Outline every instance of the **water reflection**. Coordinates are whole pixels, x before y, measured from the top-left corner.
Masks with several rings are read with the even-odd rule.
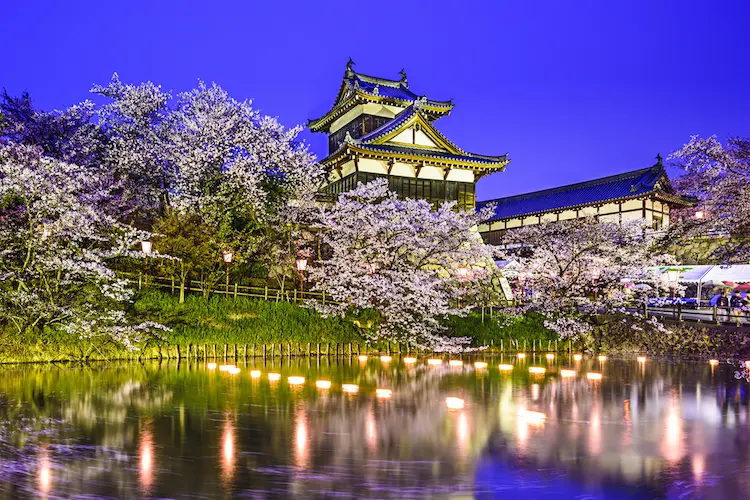
[[[235,430],[231,415],[226,415],[221,436],[221,476],[223,484],[227,488],[231,488],[235,470]]]
[[[51,492],[52,488],[53,480],[51,464],[49,454],[49,452],[46,447],[42,446],[39,451],[38,464],[38,486],[39,492],[43,494],[45,497]]]
[[[308,425],[306,409],[300,408],[297,413],[296,417],[294,446],[295,452],[295,464],[297,467],[304,468],[308,467],[309,463]]]
[[[150,495],[154,480],[154,445],[151,424],[150,420],[146,420],[143,425],[140,435],[139,455],[140,455],[139,465],[140,477],[140,482],[143,494],[146,496]]]
[[[50,496],[135,497],[329,497],[422,498],[445,497],[452,493],[480,498],[511,498],[509,490],[527,498],[562,498],[545,492],[560,491],[588,498],[629,498],[643,495],[660,498],[741,498],[750,485],[750,450],[747,383],[735,380],[728,364],[674,364],[657,361],[574,359],[562,356],[549,360],[544,373],[529,373],[544,357],[529,354],[526,358],[465,359],[462,366],[418,360],[407,365],[397,356],[383,363],[377,356],[363,363],[354,360],[296,359],[236,366],[242,371],[211,369],[205,364],[128,365],[82,369],[27,368],[7,370],[0,379],[0,406],[0,499]],[[601,373],[601,379],[589,379],[586,373]],[[516,367],[511,372],[498,369],[505,365]]]

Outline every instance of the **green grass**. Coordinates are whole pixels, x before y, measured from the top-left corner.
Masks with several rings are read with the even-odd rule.
[[[493,345],[498,346],[502,343],[507,346],[510,340],[521,342],[526,341],[530,347],[532,342],[542,342],[553,341],[558,338],[556,334],[547,329],[543,323],[544,319],[540,315],[534,314],[515,320],[507,319],[496,312],[491,319],[486,309],[484,322],[480,312],[472,312],[468,317],[453,317],[448,319],[447,324],[451,335],[471,337],[474,345]]]
[[[309,343],[345,343],[362,341],[354,325],[339,318],[323,318],[315,311],[292,303],[267,301],[243,297],[231,298],[213,296],[207,301],[196,295],[188,295],[184,304],[179,304],[177,298],[162,292],[151,291],[141,295],[135,303],[135,307],[140,316],[165,324],[174,330],[167,335],[171,344],[186,345],[190,344],[219,343],[265,344],[286,342]]]
[[[0,362],[37,362],[130,359],[145,357],[175,356],[179,345],[183,356],[191,345],[203,349],[217,345],[217,353],[223,354],[223,346],[228,343],[230,356],[236,344],[240,354],[247,345],[249,354],[254,344],[261,353],[263,344],[286,344],[284,351],[291,343],[296,352],[301,347],[303,352],[309,342],[315,350],[318,344],[358,344],[364,346],[365,342],[352,322],[338,318],[323,318],[315,311],[292,303],[268,301],[244,297],[226,298],[218,295],[206,300],[199,295],[188,295],[184,304],[179,304],[177,297],[161,291],[149,290],[138,294],[130,314],[139,321],[151,320],[164,324],[173,330],[162,334],[163,340],[151,339],[137,352],[128,351],[109,339],[81,340],[50,328],[21,336],[7,331],[0,334]],[[475,346],[502,344],[508,348],[510,338],[523,345],[524,339],[529,347],[535,342],[554,340],[555,336],[544,327],[540,317],[532,316],[511,322],[490,318],[487,313],[483,322],[480,313],[476,312],[464,318],[449,318],[446,323],[449,335],[473,337]]]

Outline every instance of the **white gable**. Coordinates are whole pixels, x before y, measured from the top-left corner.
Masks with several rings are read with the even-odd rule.
[[[411,127],[406,129],[405,129],[395,136],[388,141],[389,142],[400,143],[413,144],[413,128]]]
[[[423,131],[419,130],[420,131],[416,131],[415,138],[415,144],[424,146],[437,147],[437,146]]]
[[[410,127],[405,129],[388,141],[388,143],[413,144],[430,147],[440,147],[426,134],[420,130],[414,130],[414,127]]]

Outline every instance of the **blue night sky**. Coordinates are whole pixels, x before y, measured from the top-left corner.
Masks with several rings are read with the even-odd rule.
[[[332,103],[350,55],[358,72],[393,78],[405,67],[412,91],[439,100],[453,98],[457,108],[436,123],[440,130],[465,150],[487,154],[509,153],[512,161],[505,172],[482,179],[477,187],[479,200],[560,185],[649,166],[658,152],[665,156],[688,140],[691,134],[748,135],[750,120],[750,64],[750,4],[749,0],[547,1],[509,0],[450,2],[319,1],[291,2],[105,1],[41,2],[5,0],[1,15],[5,48],[0,68],[0,84],[13,95],[27,89],[38,107],[59,109],[86,98],[93,83],[105,83],[115,71],[127,82],[153,81],[176,93],[193,87],[199,79],[220,84],[238,99],[252,98],[256,107],[292,126],[324,114]],[[326,154],[326,139],[321,134],[303,134],[318,157]]]

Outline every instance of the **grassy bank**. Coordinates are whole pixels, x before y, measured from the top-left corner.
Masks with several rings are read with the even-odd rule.
[[[141,320],[157,321],[170,327],[172,331],[164,334],[163,340],[150,339],[139,352],[131,352],[106,339],[80,340],[50,329],[21,337],[7,332],[0,337],[0,362],[38,362],[150,358],[204,355],[212,356],[215,344],[218,356],[223,356],[225,344],[229,357],[233,356],[236,348],[239,356],[249,355],[262,353],[263,345],[276,344],[274,353],[278,355],[278,344],[283,344],[284,354],[291,348],[293,354],[306,353],[308,344],[315,353],[319,343],[323,353],[337,344],[347,351],[350,343],[364,349],[365,342],[353,324],[339,318],[324,318],[312,310],[292,303],[259,300],[245,297],[229,298],[213,295],[208,301],[197,295],[188,295],[184,304],[179,304],[176,296],[153,290],[139,294],[133,306],[133,313]],[[510,347],[510,339],[531,348],[532,342],[545,345],[555,337],[544,328],[540,318],[530,317],[514,322],[498,321],[478,312],[464,318],[451,318],[447,323],[450,335],[473,337],[475,345],[489,345]],[[376,346],[385,350],[388,346]]]

